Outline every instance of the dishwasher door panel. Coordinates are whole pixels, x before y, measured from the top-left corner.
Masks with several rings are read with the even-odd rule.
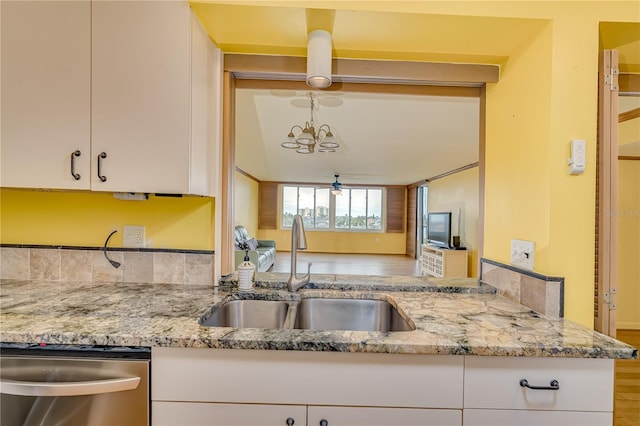
[[[116,426],[145,426],[149,424],[149,360],[124,360],[85,358],[53,358],[49,357],[1,356],[0,361],[0,422],[3,426],[24,425],[48,425],[65,426],[69,425]]]

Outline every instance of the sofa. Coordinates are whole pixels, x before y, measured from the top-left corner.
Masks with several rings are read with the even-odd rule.
[[[245,227],[241,225],[235,227],[235,269],[237,270],[239,265],[244,261],[245,251],[242,247],[242,243],[247,243],[257,245],[257,248],[248,250],[249,259],[256,267],[256,272],[264,272],[270,269],[275,264],[276,250],[276,244],[275,240],[257,240],[250,237]]]

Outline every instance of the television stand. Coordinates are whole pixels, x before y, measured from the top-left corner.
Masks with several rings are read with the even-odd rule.
[[[438,277],[467,277],[468,273],[468,258],[466,249],[459,249],[455,250],[437,247],[423,243],[421,261],[422,261],[421,270],[422,275]]]

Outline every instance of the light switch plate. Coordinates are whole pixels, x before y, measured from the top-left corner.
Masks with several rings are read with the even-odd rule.
[[[141,248],[145,247],[145,226],[129,226],[125,225],[123,228],[123,246],[126,247],[137,248]]]
[[[530,241],[520,240],[515,239],[511,241],[511,264],[525,269],[533,271],[534,267],[535,243]]]

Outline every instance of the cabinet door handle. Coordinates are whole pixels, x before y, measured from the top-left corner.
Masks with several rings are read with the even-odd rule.
[[[108,158],[106,152],[102,152],[98,155],[97,164],[97,175],[101,182],[105,182],[107,181],[107,177],[101,174],[101,167],[102,159]]]
[[[555,379],[551,381],[549,386],[535,386],[529,385],[528,380],[524,379],[522,379],[519,383],[521,387],[524,387],[535,390],[558,390],[559,388],[559,382]]]
[[[289,426],[295,425],[294,424],[295,422],[293,418],[290,417],[286,419],[286,424]]]
[[[76,173],[75,172],[75,157],[79,157],[81,155],[81,151],[77,150],[75,150],[75,151],[71,153],[70,166],[71,174],[75,180],[80,180],[81,176],[80,174]]]
[[[320,426],[328,426],[328,421],[325,419],[321,419],[319,423]]]

